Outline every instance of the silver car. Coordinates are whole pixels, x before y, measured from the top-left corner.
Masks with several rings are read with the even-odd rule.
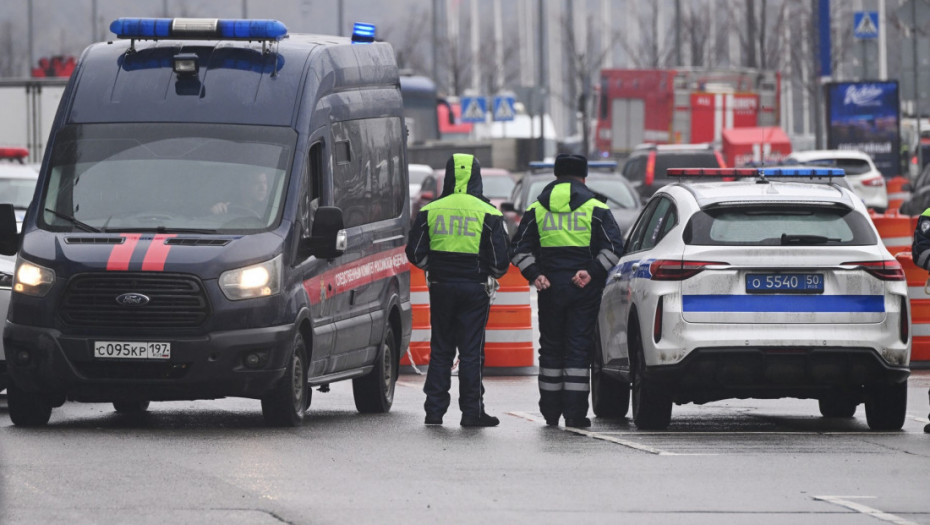
[[[865,403],[867,423],[873,429],[900,429],[904,423],[911,344],[908,292],[903,269],[883,245],[861,199],[837,184],[811,182],[799,177],[788,180],[780,170],[754,170],[669,170],[683,181],[662,187],[649,201],[626,239],[626,252],[609,274],[598,318],[597,349],[592,368],[592,404],[596,416],[625,416],[632,392],[633,421],[641,429],[663,429],[670,424],[673,403],[701,403],[730,398],[816,398],[825,417],[852,417],[859,403]],[[728,181],[702,182],[701,176],[687,177],[688,172],[705,176],[712,172],[751,177]],[[799,175],[817,172],[837,176],[843,170],[792,170]]]

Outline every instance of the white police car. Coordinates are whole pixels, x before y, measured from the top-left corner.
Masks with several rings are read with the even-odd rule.
[[[870,429],[900,429],[904,423],[911,342],[907,287],[902,267],[884,247],[862,201],[849,190],[821,178],[842,176],[842,169],[677,169],[667,171],[680,182],[663,187],[652,197],[626,238],[626,252],[608,278],[598,319],[597,349],[592,369],[592,405],[596,416],[626,416],[632,387],[633,420],[640,429],[662,429],[669,426],[673,403],[701,403],[730,398],[817,398],[823,416],[851,417],[863,401]]]

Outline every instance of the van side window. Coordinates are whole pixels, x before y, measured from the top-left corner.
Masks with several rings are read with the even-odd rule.
[[[322,158],[323,145],[320,141],[311,146],[306,167],[301,185],[301,197],[299,201],[299,219],[301,230],[301,237],[310,237],[313,215],[319,204],[319,199],[321,192],[321,181],[323,170]]]
[[[403,127],[400,117],[364,119],[334,123],[332,129],[335,147],[335,163],[333,171],[334,204],[342,209],[345,227],[352,227],[397,217],[402,213],[408,186],[404,181],[404,169],[401,150]]]

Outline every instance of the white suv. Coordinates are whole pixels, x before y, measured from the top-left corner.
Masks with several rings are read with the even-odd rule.
[[[888,206],[888,198],[885,178],[877,168],[869,155],[863,152],[855,150],[813,150],[790,153],[786,161],[795,161],[803,165],[843,169],[850,186],[856,195],[860,197],[868,208],[872,208],[879,213],[884,213]]]
[[[840,169],[795,169],[789,182],[783,169],[676,169],[668,174],[686,180],[659,188],[626,237],[626,253],[609,274],[598,318],[597,350],[592,367],[592,403],[595,415],[623,417],[627,412],[632,384],[633,421],[641,429],[664,429],[670,422],[673,403],[701,403],[730,398],[817,398],[823,416],[852,417],[859,403],[865,402],[868,425],[873,429],[900,429],[904,422],[911,346],[907,285],[902,267],[885,248],[861,200],[838,184],[802,177],[843,175]],[[728,175],[738,180],[707,182],[707,175]]]

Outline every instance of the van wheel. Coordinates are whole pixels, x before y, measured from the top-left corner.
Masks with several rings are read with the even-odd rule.
[[[140,414],[146,412],[150,404],[150,401],[128,400],[122,400],[118,401],[114,401],[113,405],[116,412],[124,414]]]
[[[853,417],[858,405],[858,401],[848,395],[844,395],[839,393],[834,393],[818,399],[819,409],[823,417],[838,418],[849,418]]]
[[[898,384],[874,386],[869,388],[866,392],[866,398],[865,405],[867,422],[871,430],[900,430],[903,426],[906,414],[907,390],[907,381]]]
[[[397,346],[392,327],[388,326],[385,333],[381,348],[375,361],[375,367],[371,372],[364,376],[353,380],[353,394],[357,410],[362,413],[386,413],[391,409],[393,400],[398,371],[397,366]]]
[[[638,428],[644,430],[665,430],[670,423],[672,408],[672,400],[670,396],[645,377],[645,361],[638,326],[631,326],[630,341],[630,355],[636,357],[632,367],[632,395],[633,421]]]
[[[309,402],[309,391],[306,374],[307,366],[307,350],[302,336],[298,333],[295,338],[293,352],[284,376],[272,390],[262,397],[261,402],[263,416],[267,425],[278,427],[296,427],[303,422]]]
[[[609,376],[603,372],[603,357],[598,335],[595,335],[595,351],[591,366],[591,386],[592,410],[597,417],[614,418],[622,418],[626,416],[629,408],[630,400],[630,389],[629,384]],[[599,333],[595,328],[595,334]]]
[[[37,427],[46,425],[49,421],[52,410],[52,405],[50,400],[41,394],[25,392],[11,382],[8,386],[8,406],[10,418],[15,426],[30,427]]]

